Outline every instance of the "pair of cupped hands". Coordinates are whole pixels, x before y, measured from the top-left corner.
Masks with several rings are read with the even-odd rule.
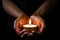
[[[21,16],[17,18],[14,22],[14,28],[17,34],[21,36],[19,37],[22,37],[27,34],[29,36],[33,35],[33,33],[41,34],[43,31],[45,24],[44,19],[43,21],[43,17],[42,19],[39,15],[34,14],[31,16],[30,17],[24,14],[24,15]],[[30,30],[32,31],[28,33],[23,27],[22,25],[27,24],[29,20],[30,19],[31,19],[32,23],[36,25],[37,25],[38,28],[37,31],[36,31]]]

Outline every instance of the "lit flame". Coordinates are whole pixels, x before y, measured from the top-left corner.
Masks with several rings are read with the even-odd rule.
[[[31,19],[29,19],[29,25],[31,25]]]
[[[29,23],[22,26],[28,28],[32,28],[33,26],[33,28],[37,26],[38,25],[31,24],[31,19],[29,19]]]

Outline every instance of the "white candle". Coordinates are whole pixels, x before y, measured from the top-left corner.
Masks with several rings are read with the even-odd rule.
[[[38,25],[31,24],[31,19],[29,19],[29,24],[23,25],[23,27],[28,28],[33,28],[37,26]]]

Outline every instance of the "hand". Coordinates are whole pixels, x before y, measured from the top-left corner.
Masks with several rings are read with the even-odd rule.
[[[24,35],[25,36],[26,33],[28,37],[29,36],[33,34],[35,32],[30,30],[32,29],[29,29],[29,31],[26,31],[26,29],[24,29],[22,25],[27,24],[29,20],[29,17],[25,15],[21,17],[18,17],[14,22],[14,28],[17,34],[20,35],[21,39]]]
[[[29,17],[28,16],[21,16],[23,17],[18,17],[14,22],[14,29],[15,29],[17,34],[21,36],[19,37],[22,37],[26,34],[29,36],[34,34],[32,33],[36,32],[30,29],[31,32],[25,31],[27,30],[23,28],[22,25],[27,24],[29,20]],[[32,20],[33,24],[39,25],[38,26],[38,31],[35,33],[42,33],[44,26],[45,26],[44,21],[40,16],[32,16],[30,17]]]
[[[25,34],[27,34],[26,30],[21,26],[28,23],[27,22],[29,19],[29,17],[25,15],[22,16],[17,18],[14,22],[14,28],[17,34],[20,35],[20,33],[22,38]],[[23,33],[23,34],[22,35],[22,33]]]
[[[44,21],[40,16],[33,15],[31,16],[32,22],[33,24],[37,25],[37,29],[38,28],[36,32],[37,33],[42,33],[45,26],[45,22]]]

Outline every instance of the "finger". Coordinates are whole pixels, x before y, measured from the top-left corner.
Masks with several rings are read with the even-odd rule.
[[[13,27],[16,31],[17,35],[19,31],[18,25],[16,23],[16,19],[14,22],[14,27]]]
[[[21,34],[26,31],[25,30],[25,29],[21,31],[18,33]]]
[[[41,34],[43,32],[43,28],[41,28],[40,31]]]
[[[24,32],[21,36],[21,38],[26,34],[28,33],[26,32]]]
[[[27,35],[29,36],[34,35],[32,34],[36,31],[33,31]]]
[[[14,28],[15,30],[17,26],[18,28],[17,22],[15,19],[14,24]]]
[[[41,25],[40,32],[42,32],[45,27],[45,22],[43,21],[42,20]]]
[[[43,32],[43,28],[40,28],[37,33],[42,33]]]

